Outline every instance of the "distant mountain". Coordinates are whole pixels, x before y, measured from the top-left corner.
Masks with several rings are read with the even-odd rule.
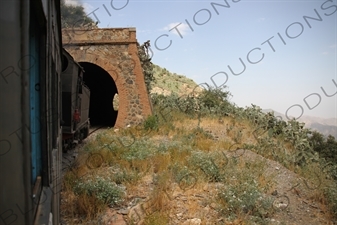
[[[309,125],[310,128],[314,130],[316,130],[323,134],[327,136],[327,135],[331,134],[333,136],[337,139],[337,126],[324,125],[319,123],[313,123]]]
[[[327,119],[318,117],[307,116],[303,116],[298,119],[298,121],[303,122],[305,123],[305,127],[308,128],[315,130],[321,133],[326,136],[330,135],[329,134],[333,136],[337,139],[337,118],[331,118]],[[284,114],[278,112],[271,109],[264,109],[263,112],[269,112],[273,111],[275,116],[279,117],[286,121],[288,120]]]

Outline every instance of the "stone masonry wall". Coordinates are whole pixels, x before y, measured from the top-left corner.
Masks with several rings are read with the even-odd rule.
[[[114,28],[112,29],[93,29],[89,30],[79,29],[63,29],[62,34],[63,46],[72,56],[78,62],[87,62],[95,64],[108,72],[113,79],[117,87],[119,98],[119,109],[115,127],[124,127],[127,125],[135,125],[143,121],[149,115],[151,115],[151,105],[144,81],[144,77],[138,55],[136,35],[136,28]]]

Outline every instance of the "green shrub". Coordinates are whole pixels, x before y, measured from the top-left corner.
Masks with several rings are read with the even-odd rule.
[[[139,173],[134,172],[136,171],[127,171],[126,169],[122,169],[120,170],[114,174],[112,178],[115,183],[116,181],[116,184],[128,183],[132,183],[137,181],[140,178]]]
[[[269,197],[265,197],[259,188],[258,183],[253,177],[246,177],[244,178],[238,178],[229,183],[223,188],[219,192],[218,196],[221,203],[222,203],[223,209],[222,211],[224,215],[228,216],[228,218],[232,220],[237,218],[241,215],[250,215],[252,220],[261,223],[264,219],[272,214],[273,210],[272,206],[273,200]]]
[[[143,160],[148,158],[154,154],[156,150],[156,146],[151,142],[147,140],[144,138],[140,139],[138,139],[130,146],[128,150],[123,153],[122,158],[128,160],[126,161],[139,160]]]
[[[151,94],[151,99],[154,106],[161,108],[170,108],[173,110],[178,110],[193,118],[197,118],[198,116],[213,115],[227,115],[231,111],[233,111],[233,106],[229,103],[228,98],[230,95],[230,93],[222,88],[221,89],[212,87],[208,87],[208,90],[204,89],[201,93],[194,92],[183,94],[185,95],[179,96],[174,93],[168,96],[166,96],[155,94]]]
[[[324,193],[325,196],[328,201],[329,209],[331,213],[335,220],[336,218],[337,220],[337,184],[335,183],[334,185],[325,188]]]
[[[150,115],[150,117],[149,115],[145,121],[144,120],[143,126],[144,124],[144,129],[147,130],[157,130],[158,128],[158,121],[156,116],[152,115]]]
[[[329,135],[328,137],[324,137],[323,134],[320,133],[314,130],[309,138],[309,142],[315,152],[317,152],[321,158],[322,158],[328,163],[333,165],[337,165],[337,142],[333,136]],[[336,181],[337,179],[336,168],[333,168],[335,169],[330,171],[334,171],[333,176]]]
[[[200,151],[194,151],[189,159],[189,165],[191,165],[191,167],[202,171],[209,181],[213,182],[217,182],[224,181],[225,177],[226,167],[228,163],[228,159],[225,154],[224,154],[220,152],[213,152],[207,153]]]
[[[176,163],[171,166],[170,165],[170,170],[172,173],[173,179],[179,186],[183,190],[192,188],[197,182],[197,178],[196,174],[191,171],[187,166],[183,166]]]
[[[95,179],[89,178],[88,177],[86,181],[82,179],[77,182],[76,183],[74,187],[74,192],[79,195],[85,194],[83,195],[93,196],[98,199],[101,203],[107,204],[110,206],[116,205],[122,202],[123,200],[124,193],[123,189],[111,180],[110,178],[96,177]]]

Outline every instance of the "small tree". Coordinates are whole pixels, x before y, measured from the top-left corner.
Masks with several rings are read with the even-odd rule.
[[[314,151],[318,152],[321,158],[322,158],[328,163],[332,164],[333,165],[332,172],[333,176],[337,181],[337,141],[336,141],[334,136],[330,135],[328,137],[324,137],[323,134],[320,133],[316,131],[312,131],[312,135],[308,139]]]
[[[61,24],[62,28],[82,27],[86,25],[97,26],[97,22],[96,25],[93,20],[89,17],[86,14],[83,6],[72,5],[68,4],[65,3],[65,0],[61,0],[60,9],[61,7]]]
[[[152,88],[151,83],[155,81],[154,72],[154,66],[152,62],[151,61],[152,58],[149,53],[150,41],[148,41],[141,45],[140,46],[138,42],[137,44],[138,48],[138,54],[141,64],[143,71],[146,87],[149,94]]]

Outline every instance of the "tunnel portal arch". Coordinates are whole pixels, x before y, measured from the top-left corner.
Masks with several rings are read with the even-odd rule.
[[[117,119],[118,111],[115,111],[113,105],[113,100],[114,96],[118,93],[117,87],[113,79],[110,74],[98,65],[86,62],[78,62],[83,67],[84,71],[83,79],[84,83],[90,90],[90,105],[89,112],[90,122],[92,126],[106,126],[113,127],[115,124]]]
[[[143,71],[138,54],[138,43],[136,37],[136,28],[110,28],[86,30],[84,29],[75,28],[73,29],[62,29],[62,40],[64,49],[78,62],[82,65],[87,73],[85,76],[85,83],[88,83],[89,88],[97,82],[100,83],[101,78],[112,85],[110,89],[106,86],[105,90],[112,92],[118,93],[119,104],[117,113],[113,108],[113,94],[104,100],[104,106],[100,105],[96,107],[108,112],[91,111],[93,114],[92,123],[101,123],[97,117],[102,112],[108,119],[109,126],[113,125],[117,128],[129,125],[136,125],[144,121],[146,117],[152,114],[151,104],[145,83]],[[93,99],[97,94],[93,87]],[[90,102],[95,108],[96,102]],[[107,74],[113,79],[109,80]],[[95,71],[100,71],[97,76]]]

